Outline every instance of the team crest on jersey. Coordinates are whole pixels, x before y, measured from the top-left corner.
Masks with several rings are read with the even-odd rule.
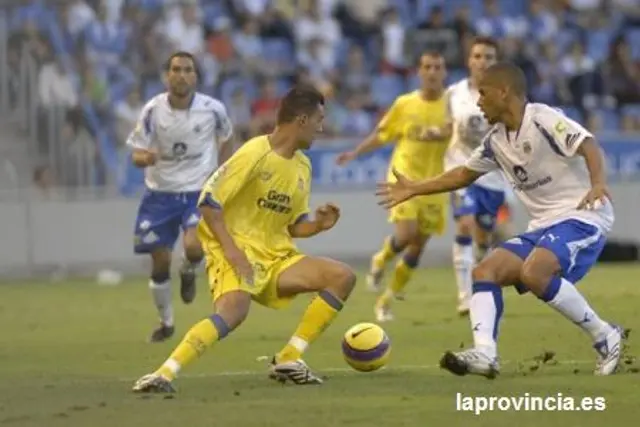
[[[299,177],[298,180],[298,189],[302,191],[304,190],[304,187],[305,183],[303,178]]]
[[[529,180],[528,174],[524,167],[517,165],[516,164],[513,168],[513,173],[516,178],[522,183],[523,183]]]
[[[187,147],[186,143],[182,142],[177,142],[173,144],[172,151],[174,155],[174,156],[178,157],[183,156],[185,155],[187,151]]]
[[[200,133],[202,129],[200,125],[198,124],[196,124],[193,129],[194,132],[196,133]]]
[[[532,152],[532,148],[530,143],[527,141],[526,140],[523,144],[523,152],[528,155],[529,154]]]
[[[273,174],[272,172],[266,171],[261,171],[259,175],[259,178],[263,181],[268,181],[272,178]]]

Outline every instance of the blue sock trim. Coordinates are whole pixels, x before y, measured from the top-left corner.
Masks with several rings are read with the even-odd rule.
[[[150,278],[155,283],[159,284],[167,282],[170,278],[170,273],[168,272],[163,272],[161,273],[153,273]]]
[[[558,276],[554,276],[549,283],[546,288],[543,294],[538,298],[545,302],[549,302],[555,298],[559,291],[562,284],[562,279]]]
[[[472,288],[472,293],[483,292],[493,292],[497,289],[498,290],[500,290],[500,288],[496,283],[489,281],[477,281],[473,283]]]
[[[318,297],[319,297],[324,300],[327,304],[337,311],[340,311],[343,307],[343,302],[337,297],[330,292],[326,290],[323,290],[318,293]]]
[[[231,331],[231,329],[226,322],[221,316],[217,314],[212,314],[209,318],[218,332],[218,340],[220,340],[227,336]]]
[[[396,240],[395,236],[391,236],[390,239],[390,245],[391,249],[394,253],[398,253],[402,251],[404,249],[400,246],[399,246]]]
[[[418,266],[419,262],[419,257],[416,257],[412,255],[405,254],[403,257],[403,263],[408,267],[412,269],[416,268]]]
[[[490,292],[493,297],[496,310],[496,315],[494,321],[493,333],[492,333],[494,340],[498,341],[497,340],[498,335],[499,331],[499,324],[504,311],[504,305],[502,289],[496,283],[488,281],[478,281],[473,283],[472,288],[473,293],[486,292]]]
[[[457,235],[455,238],[455,243],[456,243],[462,246],[468,246],[472,244],[472,238],[471,236]]]

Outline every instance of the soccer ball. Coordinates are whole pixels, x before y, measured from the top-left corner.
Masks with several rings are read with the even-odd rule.
[[[359,323],[349,329],[345,334],[342,341],[342,351],[345,359],[348,364],[357,371],[368,372],[377,370],[386,365],[388,361],[390,353],[390,341],[384,330],[378,325],[371,323]]]

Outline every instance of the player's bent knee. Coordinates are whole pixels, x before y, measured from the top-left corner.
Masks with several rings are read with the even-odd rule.
[[[497,278],[496,273],[492,267],[487,262],[481,262],[475,266],[472,271],[472,278],[474,282],[484,281],[495,282]]]
[[[245,321],[250,311],[251,297],[247,292],[239,291],[234,291],[222,295],[215,301],[215,315],[219,316],[225,323],[228,327],[229,331],[232,331]]]
[[[458,236],[467,236],[471,237],[474,229],[474,219],[472,215],[469,215],[461,217],[457,220],[456,227],[456,232]]]
[[[333,292],[335,296],[343,300],[347,299],[355,286],[357,279],[356,275],[351,268],[341,263],[336,262],[335,267],[331,268],[331,270],[323,273],[323,280],[327,285],[324,289]]]
[[[200,242],[194,230],[190,228],[189,232],[185,233],[184,240],[184,247],[185,255],[188,260],[192,262],[198,262],[204,257],[204,253]]]
[[[520,281],[532,292],[539,297],[544,294],[546,287],[553,277],[553,274],[548,271],[537,263],[528,261],[525,261],[520,272]]]

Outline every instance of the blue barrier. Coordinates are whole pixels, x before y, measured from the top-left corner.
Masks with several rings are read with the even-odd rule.
[[[393,145],[387,145],[374,152],[363,156],[343,167],[338,166],[335,161],[338,154],[355,146],[361,140],[348,139],[318,140],[311,149],[306,152],[311,161],[313,170],[313,188],[331,191],[347,191],[359,189],[371,189],[375,184],[386,177],[389,160],[393,149]],[[631,181],[640,182],[640,135],[626,135],[614,133],[600,135],[598,138],[604,150],[607,161],[607,169],[611,181]],[[122,188],[127,195],[133,195],[142,185],[142,173],[129,164],[127,170],[126,185]]]

